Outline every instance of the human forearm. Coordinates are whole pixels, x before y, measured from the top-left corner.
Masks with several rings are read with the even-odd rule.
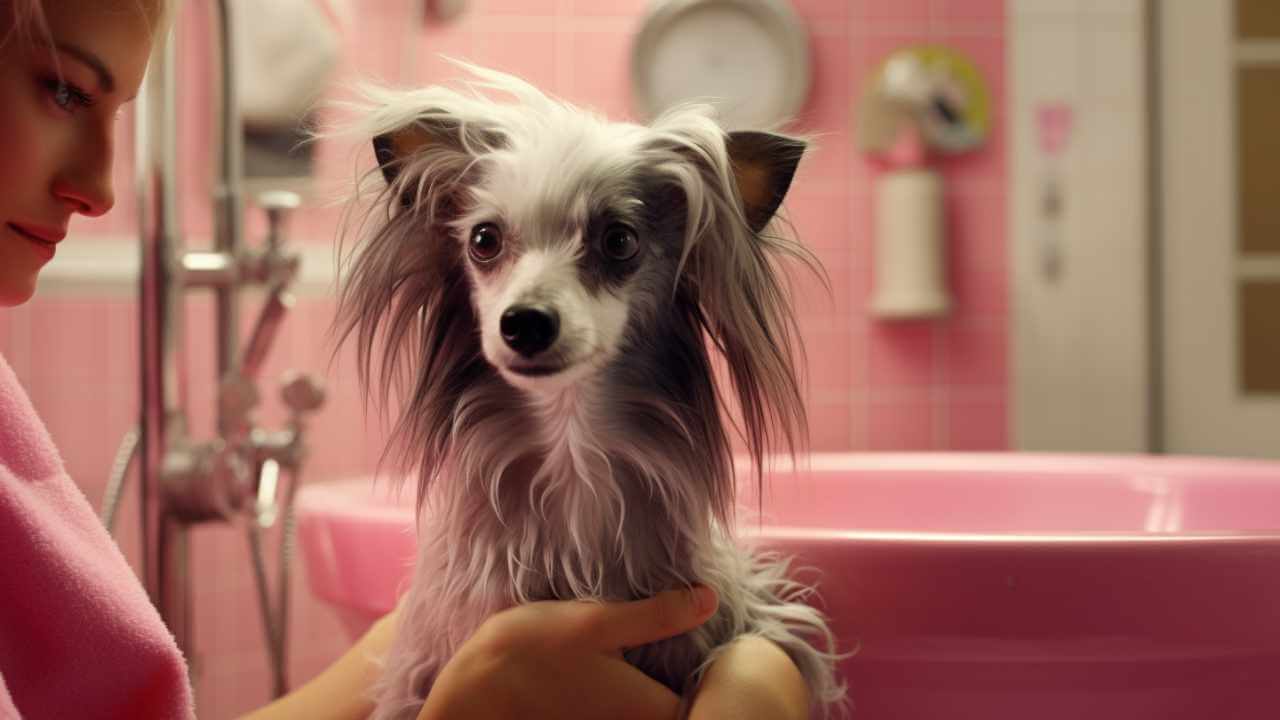
[[[709,668],[691,708],[689,720],[721,720],[728,717],[737,720],[806,720],[809,710],[809,690],[796,665],[776,644],[758,636],[748,636],[735,641]]]
[[[356,644],[325,670],[304,685],[272,703],[245,716],[241,720],[363,720],[375,709],[368,693],[378,676],[378,667],[374,660],[384,654],[393,640],[398,609],[377,621]]]

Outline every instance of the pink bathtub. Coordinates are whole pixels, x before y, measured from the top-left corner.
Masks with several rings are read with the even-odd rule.
[[[821,600],[845,649],[859,651],[842,665],[858,719],[948,719],[1274,720],[1280,717],[1280,463],[1192,458],[1013,454],[867,454],[813,455],[804,470],[771,472],[762,505],[765,522],[743,522],[743,533],[816,569]],[[298,496],[300,538],[312,591],[336,608],[354,635],[392,607],[397,586],[407,577],[413,557],[412,494],[399,503],[362,480],[308,486]],[[752,492],[743,492],[743,503],[758,508]]]

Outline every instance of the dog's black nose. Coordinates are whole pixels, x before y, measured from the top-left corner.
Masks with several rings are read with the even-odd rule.
[[[552,310],[529,306],[512,306],[503,313],[500,319],[500,329],[503,339],[514,351],[527,358],[531,357],[547,349],[553,344],[558,334],[559,322],[557,314]]]

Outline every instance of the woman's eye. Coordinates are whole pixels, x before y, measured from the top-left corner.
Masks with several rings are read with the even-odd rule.
[[[481,263],[489,262],[497,258],[501,253],[503,245],[501,232],[495,223],[483,223],[473,228],[469,243],[469,253],[474,260]]]
[[[610,259],[616,261],[624,261],[632,259],[638,252],[640,245],[635,232],[628,226],[621,224],[613,224],[606,229],[602,241],[602,252]]]
[[[93,105],[93,98],[72,84],[57,78],[48,78],[42,81],[46,90],[50,95],[51,99],[57,107],[70,113],[79,107],[87,107]]]

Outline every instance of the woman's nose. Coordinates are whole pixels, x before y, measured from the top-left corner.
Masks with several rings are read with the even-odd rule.
[[[103,215],[113,207],[115,201],[112,178],[113,141],[113,126],[109,125],[86,135],[84,141],[75,145],[55,183],[53,191],[59,199],[71,206],[72,211],[92,217]]]

